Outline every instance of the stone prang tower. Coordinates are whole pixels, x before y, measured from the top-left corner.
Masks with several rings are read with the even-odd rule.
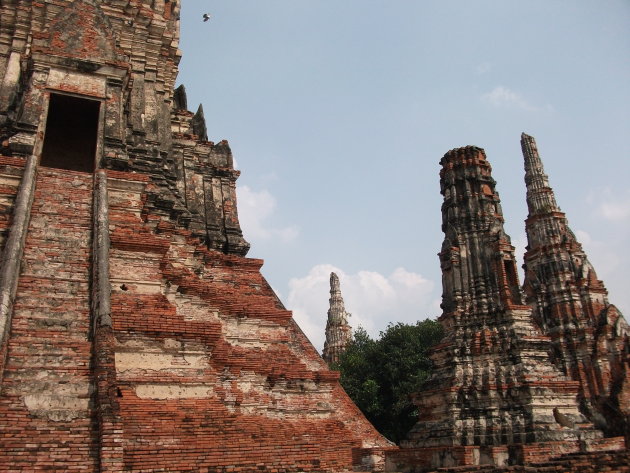
[[[351,340],[352,331],[347,319],[352,315],[345,310],[344,301],[341,292],[339,278],[333,271],[330,276],[330,306],[328,313],[326,328],[326,338],[323,351],[323,358],[329,365],[338,361],[341,354],[347,347]]]
[[[580,414],[576,399],[579,383],[565,376],[549,361],[550,339],[536,329],[531,308],[524,303],[518,280],[513,247],[503,228],[503,217],[490,166],[482,148],[466,147],[449,151],[441,160],[442,226],[445,236],[440,255],[443,278],[442,314],[439,320],[445,329],[445,339],[433,350],[434,373],[424,391],[415,399],[419,412],[419,421],[402,444],[401,463],[435,466],[493,464],[497,466],[538,461],[564,453],[598,448],[609,441]],[[610,440],[610,448],[619,448],[624,439]]]
[[[528,217],[526,221],[528,244],[524,259],[525,276],[524,287],[526,302],[533,307],[533,314],[542,331],[551,337],[553,344],[553,362],[567,375],[579,382],[579,399],[581,411],[599,427],[611,435],[629,435],[630,405],[630,330],[624,318],[615,306],[608,302],[607,291],[570,228],[566,217],[557,204],[538,152],[534,138],[522,133],[521,144],[525,162],[525,179],[527,190]]]
[[[339,374],[330,370],[260,274],[261,260],[245,258],[249,246],[241,233],[236,207],[235,183],[238,176],[227,141],[209,142],[201,108],[191,114],[183,87],[174,90],[179,60],[179,0],[12,0],[0,2],[0,348],[0,470],[103,473],[138,472],[342,472],[375,468],[390,445],[367,421],[338,384]]]

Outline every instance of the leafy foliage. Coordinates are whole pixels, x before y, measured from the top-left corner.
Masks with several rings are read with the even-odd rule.
[[[381,433],[396,443],[403,439],[417,419],[417,412],[409,397],[413,393],[420,390],[421,386],[431,373],[431,362],[427,355],[429,349],[442,339],[442,328],[436,321],[426,320],[412,325],[402,323],[390,324],[377,341],[372,339],[361,326],[355,331],[352,342],[333,368],[341,371],[341,384],[349,395],[365,415]]]

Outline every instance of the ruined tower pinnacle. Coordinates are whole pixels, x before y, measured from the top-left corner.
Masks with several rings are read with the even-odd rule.
[[[548,212],[560,211],[555,199],[554,193],[549,184],[548,176],[545,173],[534,138],[522,132],[521,139],[521,145],[525,161],[525,180],[527,187],[527,202],[530,215]]]
[[[330,294],[328,315],[326,329],[326,340],[324,345],[323,356],[328,365],[338,361],[341,354],[347,347],[351,339],[352,331],[347,319],[352,315],[345,310],[343,298],[341,292],[339,278],[333,271],[330,276]]]
[[[551,337],[553,344],[554,362],[564,373],[580,383],[579,398],[581,411],[609,434],[619,434],[625,431],[629,412],[620,399],[630,398],[630,387],[627,380],[628,326],[621,313],[609,302],[606,287],[598,278],[582,247],[571,230],[566,217],[557,205],[533,137],[523,134],[521,140],[525,166],[525,178],[529,213],[526,223],[528,244],[524,259],[525,276],[524,287],[527,303],[533,307],[534,318],[543,332]]]

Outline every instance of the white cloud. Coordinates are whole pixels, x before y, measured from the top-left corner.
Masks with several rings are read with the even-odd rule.
[[[630,313],[630,291],[628,291],[628,273],[627,269],[630,264],[630,259],[627,252],[623,251],[630,239],[630,189],[616,190],[608,187],[591,190],[586,200],[590,209],[586,210],[595,226],[592,234],[579,228],[575,233],[578,240],[582,245],[595,269],[599,278],[603,281],[609,292],[609,300],[619,308],[625,315],[627,320]]]
[[[299,229],[295,226],[275,227],[268,222],[276,208],[276,200],[268,190],[254,191],[248,186],[237,186],[238,209],[239,219],[245,238],[250,240],[276,238],[284,242],[289,242],[295,240],[299,234]]]
[[[616,275],[627,267],[625,253],[620,254],[619,249],[625,245],[630,235],[630,189],[620,192],[607,187],[591,190],[588,195],[586,200],[590,208],[590,213],[599,229],[597,236],[593,236],[589,233],[581,229],[575,231],[576,237],[583,246],[589,258],[594,265],[599,277],[607,279],[614,285],[618,277],[625,281],[625,275]]]
[[[541,108],[531,104],[520,94],[504,86],[497,86],[491,91],[482,95],[480,100],[497,108],[505,108],[518,109],[528,111],[537,111]]]
[[[630,200],[625,202],[615,202],[617,203],[610,202],[602,204],[601,208],[602,214],[606,219],[613,221],[623,221],[627,220],[630,216]]]
[[[623,264],[623,260],[620,259],[615,247],[612,247],[609,243],[593,238],[589,232],[579,229],[574,232],[579,243],[581,243],[583,248],[586,253],[589,260],[592,263],[599,278],[604,280],[605,285],[611,282],[608,276],[615,275]]]
[[[397,322],[414,323],[419,320],[439,315],[439,303],[434,292],[435,284],[419,274],[408,271],[403,268],[396,268],[389,277],[373,271],[360,271],[354,274],[348,274],[331,264],[321,264],[313,267],[306,276],[290,280],[287,307],[292,310],[296,321],[314,344],[321,351],[325,337],[325,329],[329,300],[329,278],[332,271],[336,272],[340,279],[342,293],[347,311],[351,313],[350,323],[353,328],[361,326],[373,336],[378,336],[378,332],[386,327],[389,322]]]
[[[594,212],[596,216],[602,217],[612,223],[628,224],[630,219],[630,189],[626,190],[625,195],[616,195],[609,187],[596,190],[591,192],[587,200],[592,205],[594,205]]]

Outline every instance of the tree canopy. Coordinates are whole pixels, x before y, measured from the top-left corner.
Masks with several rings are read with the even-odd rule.
[[[442,339],[442,329],[440,324],[432,320],[427,320],[411,325],[402,323],[390,324],[377,340],[373,340],[363,328],[359,327],[355,332],[351,343],[332,368],[341,371],[341,384],[370,422],[385,436],[396,443],[401,441],[417,420],[417,410],[410,400],[410,394],[421,390],[421,386],[430,375],[432,365],[427,353],[430,348]]]

